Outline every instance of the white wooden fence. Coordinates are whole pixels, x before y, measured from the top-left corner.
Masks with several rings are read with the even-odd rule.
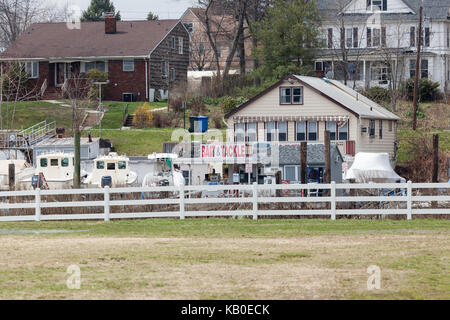
[[[89,220],[99,220],[149,218],[173,218],[227,216],[249,216],[256,220],[260,216],[329,216],[332,220],[341,215],[405,215],[408,219],[412,219],[413,215],[450,215],[450,183],[433,183],[359,184],[333,184],[309,185],[234,185],[200,186],[167,187],[96,189],[41,190],[0,192],[0,222],[11,221]],[[145,209],[149,205],[162,205],[163,208],[169,205],[179,207],[176,211],[111,213],[111,207],[121,207],[126,208],[131,206]],[[399,208],[340,209],[337,203],[353,203],[355,202],[400,203]],[[96,208],[103,213],[90,214],[86,213],[76,214],[42,214],[42,210],[47,208],[59,209],[66,208]],[[384,195],[370,196],[344,196],[342,191],[350,189],[357,190],[378,190],[378,194],[383,194],[380,190],[396,190],[393,196]],[[304,189],[304,195],[310,194],[311,189],[329,190],[327,196],[290,196],[286,193],[293,192],[300,194]],[[290,204],[290,208],[286,210],[264,210],[258,207],[262,204],[284,204]],[[231,210],[209,210],[201,211],[198,206],[191,211],[187,210],[190,205],[214,205],[225,207]],[[134,194],[141,194],[138,200],[110,200],[113,194],[124,196]],[[308,203],[329,203],[329,209],[307,209],[303,204]],[[439,195],[418,195],[417,189],[431,189],[438,190]],[[56,201],[51,196],[65,196],[69,199],[86,197],[84,201]],[[232,196],[198,197],[191,196],[203,192],[225,194]],[[424,208],[413,204],[433,202],[440,204],[438,208]],[[27,209],[35,214],[23,213],[12,215],[7,214],[11,209]],[[150,198],[145,195],[154,193],[173,195],[163,198]],[[247,204],[247,209],[241,210],[229,207],[233,205]],[[89,195],[95,195],[103,200],[89,201]],[[22,201],[13,203],[13,199],[22,198]],[[25,197],[33,197],[34,201],[25,200]],[[43,197],[51,201],[41,201]],[[275,190],[280,190],[277,197]]]

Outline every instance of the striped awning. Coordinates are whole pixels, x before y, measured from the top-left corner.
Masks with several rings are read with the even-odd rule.
[[[350,117],[346,115],[338,115],[340,116],[332,115],[322,115],[318,116],[237,116],[233,117],[234,123],[258,122],[284,121],[335,121],[341,123],[346,123]]]

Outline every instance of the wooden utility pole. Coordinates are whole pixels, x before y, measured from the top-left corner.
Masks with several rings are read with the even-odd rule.
[[[437,183],[438,181],[438,175],[439,155],[439,136],[438,134],[434,134],[433,137],[433,170],[432,181],[433,183]]]
[[[9,182],[9,189],[10,191],[14,191],[15,189],[15,165],[14,163],[10,163],[8,168]]]
[[[419,91],[419,75],[420,69],[421,53],[422,31],[423,10],[423,6],[420,6],[419,11],[419,24],[417,42],[417,53],[415,69],[414,87],[413,110],[413,114],[412,129],[415,130],[417,129],[417,113],[418,109]]]
[[[331,166],[330,147],[330,131],[325,131],[324,138],[324,155],[325,169],[324,182],[327,184],[331,183]]]
[[[301,184],[306,184],[307,182],[306,175],[307,177],[307,142],[301,142],[300,153],[300,178]]]

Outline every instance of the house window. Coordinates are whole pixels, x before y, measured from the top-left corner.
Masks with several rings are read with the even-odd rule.
[[[180,55],[184,54],[183,53],[183,40],[185,40],[181,37],[179,37],[178,40],[179,46],[179,50],[178,50]]]
[[[369,125],[369,136],[370,138],[374,138],[375,136],[375,120],[370,120]]]
[[[367,28],[367,47],[380,47],[381,43],[381,33],[380,29],[376,28]]]
[[[317,139],[317,130],[318,130],[317,126],[317,122],[308,122],[308,140],[311,141],[316,141]]]
[[[221,57],[222,49],[222,45],[221,43],[217,43],[216,47],[217,53],[217,57],[219,58]]]
[[[424,46],[426,47],[430,47],[430,29],[431,28],[427,27],[425,29],[425,34],[426,35],[422,36],[422,46],[423,44],[423,40],[424,38],[425,42]]]
[[[173,35],[171,38],[171,49],[175,49],[176,47],[176,39]]]
[[[235,125],[235,142],[245,142],[245,123],[238,123],[236,124]]]
[[[257,123],[247,123],[247,141],[250,142],[256,142],[257,140]]]
[[[167,77],[168,69],[168,65],[167,61],[162,61],[161,64],[161,71],[162,77]]]
[[[170,77],[171,81],[175,81],[176,75],[175,69],[173,68],[171,68],[170,71]]]
[[[186,22],[184,25],[188,32],[191,33],[194,31],[194,26],[193,22]]]
[[[297,122],[296,125],[296,140],[299,141],[306,141],[306,122],[302,121],[304,122]]]
[[[389,127],[388,128],[389,132],[392,132],[393,130],[393,122],[391,119],[389,122]]]
[[[336,140],[337,125],[335,121],[327,121],[326,124],[326,130],[330,132],[330,140]]]
[[[134,60],[123,60],[123,71],[127,72],[134,71]]]
[[[383,81],[383,82],[388,80],[388,69],[384,64],[380,63],[374,63],[371,67],[371,80],[374,81]]]
[[[421,78],[428,78],[428,60],[426,59],[422,59],[424,60],[421,60],[420,73],[421,71]],[[415,72],[416,60],[410,60],[410,76],[411,78],[415,77]]]
[[[348,121],[346,124],[338,129],[339,140],[348,140]]]
[[[277,123],[278,127],[278,141],[287,141],[287,122],[279,122]]]
[[[95,69],[100,71],[103,72],[107,72],[106,69],[106,62],[104,61],[96,61],[92,62],[88,62],[84,63],[84,72],[88,72]],[[81,71],[82,73],[83,71],[83,64],[82,62]]]
[[[387,0],[367,0],[367,10],[373,11],[374,10],[387,11]]]
[[[28,75],[28,76],[30,79],[34,79],[39,77],[39,62],[26,62],[25,66],[25,70]]]
[[[346,47],[349,48],[358,48],[358,28],[348,28],[345,30],[346,42]]]
[[[303,87],[283,87],[281,88],[280,89],[280,104],[303,104]]]
[[[383,135],[383,122],[381,119],[379,122],[379,139],[382,139]]]
[[[450,47],[450,27],[447,27],[447,47]]]
[[[275,141],[275,131],[276,123],[274,122],[267,122],[266,125],[266,141],[270,142],[271,141]]]

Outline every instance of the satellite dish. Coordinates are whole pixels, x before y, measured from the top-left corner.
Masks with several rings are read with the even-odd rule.
[[[329,71],[326,73],[326,77],[329,79],[334,79],[334,72],[333,71]]]

